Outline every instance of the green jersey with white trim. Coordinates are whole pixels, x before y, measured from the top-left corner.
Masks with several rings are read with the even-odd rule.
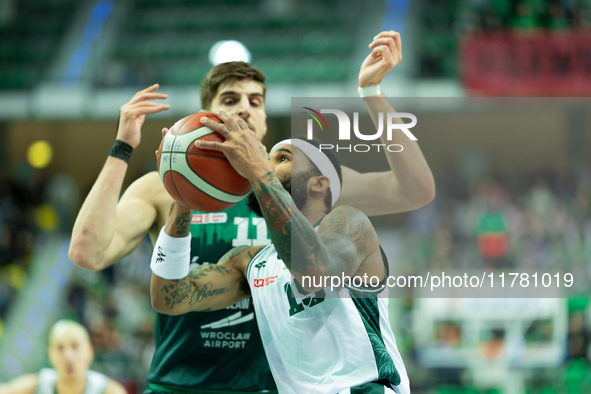
[[[211,312],[193,312],[177,316],[157,314],[155,334],[156,338],[156,349],[148,377],[151,389],[158,391],[174,391],[179,389],[254,392],[266,390],[276,390],[265,355],[254,315],[254,310],[251,297],[225,309]],[[233,247],[244,245],[254,246],[270,244],[264,219],[256,216],[247,206],[244,200],[225,211],[213,213],[194,212],[192,217],[191,232],[191,265],[215,263]]]
[[[269,245],[260,251],[251,261],[247,269],[247,278],[253,298],[259,328],[269,363],[279,392],[297,394],[343,393],[370,382],[378,382],[398,393],[410,393],[408,377],[388,320],[387,311],[388,299],[363,289],[339,289],[337,294],[329,294],[330,289],[326,288],[311,294],[301,294],[293,287],[292,275],[279,258],[273,245]]]

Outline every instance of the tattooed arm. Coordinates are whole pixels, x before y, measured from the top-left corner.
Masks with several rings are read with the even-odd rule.
[[[234,304],[250,295],[249,289],[245,276],[240,268],[246,258],[250,261],[250,256],[254,256],[256,252],[255,248],[243,246],[231,250],[216,264],[208,264],[190,270],[187,277],[176,280],[166,280],[152,273],[150,289],[152,305],[157,312],[170,315],[177,315],[195,311],[208,311],[221,309]]]
[[[209,264],[192,269],[186,278],[174,280],[163,279],[152,272],[150,288],[152,305],[155,310],[161,313],[172,315],[182,314],[193,311],[204,311],[220,309],[232,305],[250,295],[245,276],[246,265],[254,255],[261,247],[248,247],[244,246],[232,249],[221,258],[217,264]],[[175,202],[171,207],[170,213],[165,228],[165,232],[172,237],[183,237],[189,234],[192,210],[182,206]],[[187,261],[179,261],[179,264],[187,264]]]

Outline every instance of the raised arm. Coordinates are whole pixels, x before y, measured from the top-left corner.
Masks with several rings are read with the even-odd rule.
[[[189,274],[178,279],[164,279],[175,275],[169,275],[170,270],[176,271],[178,267],[189,267],[189,249],[188,242],[183,246],[184,240],[188,241],[190,224],[192,211],[174,202],[171,206],[170,213],[165,226],[158,239],[154,249],[152,264],[153,273],[151,279],[150,290],[152,305],[155,310],[164,314],[177,315],[195,311],[208,311],[221,309],[234,304],[250,295],[250,291],[245,276],[246,265],[261,247],[249,247],[245,246],[234,248],[227,253],[215,264],[208,264],[190,270]]]
[[[70,259],[77,265],[88,269],[99,270],[119,260],[133,250],[154,224],[157,216],[157,198],[164,190],[156,174],[146,176],[135,182],[127,191],[118,204],[123,182],[128,166],[127,162],[120,158],[109,156],[89,194],[85,200],[74,224],[69,253]],[[149,102],[155,99],[165,99],[168,95],[155,92],[159,85],[154,85],[137,93],[128,103],[121,107],[120,119],[116,139],[125,143],[135,149],[140,143],[142,126],[146,115],[169,109],[168,105]]]
[[[391,171],[367,173],[360,173],[349,168],[343,167],[343,184],[342,193],[336,205],[351,205],[361,210],[369,216],[387,214],[414,210],[432,201],[435,195],[435,186],[433,176],[417,142],[409,139],[404,133],[394,132],[390,141],[386,140],[386,133],[382,133],[381,142],[385,144],[400,144],[404,148],[402,152],[385,152]],[[379,33],[369,46],[373,50],[364,61],[359,72],[359,87],[365,87],[379,85],[383,78],[402,60],[400,34],[393,31]],[[383,93],[379,95],[363,98],[374,124],[378,127],[378,113],[396,112]],[[399,118],[397,123],[405,123]]]

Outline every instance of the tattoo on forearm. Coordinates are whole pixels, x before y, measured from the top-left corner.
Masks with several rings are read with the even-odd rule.
[[[190,227],[192,215],[192,211],[189,211],[184,214],[176,219],[176,235],[179,236],[185,236],[189,234]]]
[[[248,246],[239,246],[232,249],[228,252],[219,260],[218,264],[222,264],[233,258],[237,257],[240,254],[246,249],[251,248]],[[227,271],[227,268],[222,266],[217,266],[221,269],[223,269]]]
[[[291,260],[290,257],[291,246],[289,224],[292,219],[292,202],[291,197],[283,187],[274,173],[275,172],[269,172],[263,175],[262,181],[259,186],[255,191],[264,216],[267,223],[269,234],[279,254],[285,263],[289,264]]]
[[[215,288],[211,281],[201,283],[197,280],[207,277],[208,273],[212,272],[216,272],[224,275],[230,273],[226,267],[215,265],[206,265],[190,271],[188,277],[177,280],[171,280],[166,282],[161,289],[165,305],[172,309],[175,305],[181,304],[186,301],[190,306],[210,298],[224,293],[226,288]]]
[[[190,278],[196,280],[207,276],[209,273],[214,272],[224,275],[231,273],[226,267],[215,264],[208,264],[203,266],[190,270],[188,276]]]
[[[261,144],[258,149],[260,154],[262,155],[260,156],[266,160],[268,159],[268,154],[264,146]]]

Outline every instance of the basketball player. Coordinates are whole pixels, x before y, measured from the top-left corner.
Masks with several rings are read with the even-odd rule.
[[[4,385],[0,385],[0,394],[85,394],[123,394],[127,393],[121,384],[100,373],[88,369],[93,360],[94,352],[86,329],[76,322],[67,320],[60,320],[50,329],[48,355],[53,368],[42,368],[38,374],[24,375]]]
[[[87,269],[100,270],[118,261],[135,249],[147,233],[154,241],[166,221],[172,200],[162,185],[158,173],[152,172],[133,182],[118,202],[130,152],[140,144],[141,127],[147,115],[167,110],[170,106],[154,102],[168,96],[157,92],[158,84],[136,94],[121,110],[116,142],[112,151],[81,209],[74,226],[69,255],[74,263]],[[275,389],[254,318],[252,301],[244,300],[228,308],[214,312],[173,316],[158,314],[156,320],[156,350],[148,378],[151,392],[176,392],[180,389],[254,392]],[[417,144],[404,139],[404,154],[386,152],[392,170],[384,173],[361,174],[343,167],[343,190],[337,204],[350,204],[372,216],[415,209],[431,201],[434,195],[434,185],[431,172]],[[239,61],[215,66],[203,81],[200,92],[203,109],[212,111],[217,109],[240,116],[261,141],[266,132],[265,93],[264,76],[250,65]],[[243,202],[217,216],[195,212],[191,220],[192,262],[198,264],[215,262],[234,246],[270,244],[263,220],[255,215]],[[401,59],[401,45],[399,33],[382,31],[370,44],[371,52],[360,67],[359,87],[377,86]],[[394,111],[385,97],[365,101],[373,120],[377,121],[377,113]],[[361,190],[376,190],[371,196],[363,195]]]
[[[280,393],[406,393],[410,392],[408,378],[387,319],[387,298],[377,298],[387,275],[387,264],[380,250],[377,235],[367,216],[357,209],[343,205],[331,210],[341,191],[340,167],[337,162],[308,141],[301,139],[284,140],[272,149],[268,159],[264,148],[240,117],[219,113],[224,122],[217,127],[213,121],[206,124],[226,138],[225,142],[199,142],[201,148],[222,151],[236,170],[251,182],[256,200],[265,219],[273,244],[266,247],[238,247],[231,250],[217,263],[189,270],[190,243],[189,224],[192,211],[182,204],[174,203],[171,214],[156,243],[152,262],[151,297],[153,306],[161,313],[179,314],[197,311],[220,309],[252,295],[258,324],[269,363]],[[344,276],[359,278],[359,288],[352,284],[336,291],[322,284],[323,278]],[[375,278],[373,286],[368,282],[367,277]]]

